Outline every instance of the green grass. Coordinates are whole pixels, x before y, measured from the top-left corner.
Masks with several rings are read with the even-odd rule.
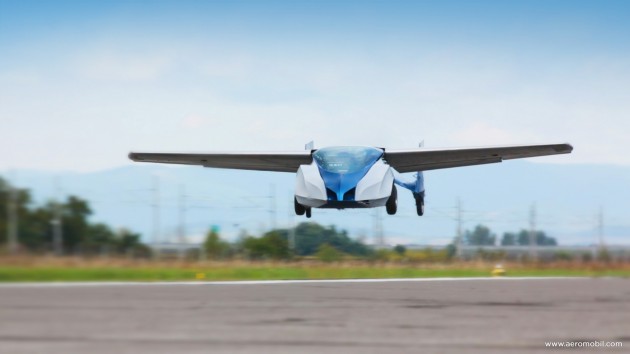
[[[205,281],[232,280],[275,280],[298,279],[349,279],[372,278],[419,278],[442,277],[482,277],[489,276],[491,269],[441,268],[383,267],[359,266],[310,266],[306,267],[296,266],[245,266],[239,265],[194,269],[179,268],[135,267],[126,268],[120,267],[88,267],[84,268],[66,267],[40,267],[6,266],[0,267],[0,282],[51,281],[185,281],[196,280],[198,274],[202,273]],[[508,271],[508,276],[520,277],[525,276],[607,276],[630,277],[630,270],[616,269],[595,271],[586,269],[555,269],[520,268]]]

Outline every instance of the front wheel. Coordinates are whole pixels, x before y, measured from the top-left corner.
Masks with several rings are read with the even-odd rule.
[[[298,203],[297,198],[294,197],[294,208],[296,215],[304,215],[306,210],[306,208],[302,205]]]
[[[311,208],[309,207],[307,208],[305,208],[305,213],[307,218],[311,218]]]
[[[397,211],[397,189],[393,184],[391,194],[386,203],[386,208],[387,214],[391,215],[395,215]]]

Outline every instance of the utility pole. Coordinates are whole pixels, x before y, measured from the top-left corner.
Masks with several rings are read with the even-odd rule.
[[[153,177],[153,236],[152,242],[153,246],[153,254],[152,252],[154,258],[159,258],[159,253],[158,246],[160,239],[160,209],[159,205],[160,201],[160,194],[159,190],[160,186],[159,176],[155,175]]]
[[[463,224],[462,215],[462,209],[461,200],[458,196],[456,204],[457,214],[456,218],[457,224],[456,247],[456,254],[458,259],[463,260],[463,248],[462,250],[463,245],[462,222]]]
[[[272,184],[270,184],[270,210],[269,208],[270,216],[270,229],[275,231],[276,227],[276,201],[275,190],[275,186],[272,182]]]
[[[63,236],[62,213],[61,190],[58,178],[55,178],[55,185],[57,192],[57,197],[53,205],[53,218],[52,222],[53,228],[53,245],[54,251],[57,256],[61,256],[63,253]]]
[[[8,222],[7,226],[8,240],[8,251],[12,254],[16,254],[18,250],[18,223],[17,200],[17,189],[8,183],[7,182],[8,194],[7,196],[8,198],[7,218]]]
[[[601,260],[606,258],[605,246],[604,237],[604,214],[603,209],[600,205],[598,216],[597,214],[597,225],[598,245],[599,249],[594,255]]]
[[[537,251],[537,239],[536,222],[537,212],[536,203],[533,203],[530,209],[529,223],[530,223],[529,237],[530,255],[532,260],[536,261],[538,256]]]
[[[380,212],[380,208],[374,208],[373,220],[374,226],[374,234],[375,244],[377,248],[383,248],[385,245],[384,233],[383,229],[382,220],[382,216]]]
[[[179,220],[178,237],[178,241],[180,249],[179,255],[180,259],[183,259],[185,255],[185,250],[184,246],[186,234],[185,225],[186,202],[185,187],[184,185],[179,185]]]
[[[288,221],[289,219],[288,228],[288,238],[289,248],[294,256],[295,255],[296,249],[297,243],[296,245],[295,225],[294,212],[292,207],[293,205],[293,196],[290,192],[289,197],[290,202],[288,210]]]
[[[179,185],[179,201],[178,205],[179,213],[179,217],[178,240],[179,243],[184,243],[186,235],[185,223],[186,205],[186,200],[185,189],[184,185]]]
[[[599,211],[598,218],[598,228],[597,226],[598,232],[598,237],[599,245],[600,249],[604,249],[605,245],[604,238],[604,218],[603,209],[601,206]]]

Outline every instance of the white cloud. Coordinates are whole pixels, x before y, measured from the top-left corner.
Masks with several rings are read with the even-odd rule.
[[[202,115],[193,113],[193,114],[186,115],[182,120],[181,123],[182,127],[188,129],[194,129],[202,127],[212,122],[212,120],[207,117],[203,116]]]
[[[166,56],[143,55],[109,52],[105,53],[92,54],[90,58],[83,58],[79,66],[80,74],[85,78],[91,80],[120,81],[138,81],[157,80],[172,65],[173,59]]]
[[[456,141],[461,145],[475,146],[513,144],[520,139],[509,132],[492,125],[486,122],[474,122],[461,129],[455,130],[452,135],[452,139]]]
[[[36,85],[41,83],[41,79],[39,75],[35,71],[31,69],[15,69],[17,70],[0,73],[0,83],[4,83],[6,85]]]
[[[169,151],[248,150],[276,150],[301,149],[306,141],[315,140],[317,146],[361,144],[393,148],[414,147],[422,139],[429,147],[561,142],[570,141],[576,148],[574,155],[540,160],[569,163],[586,162],[630,164],[630,157],[618,148],[625,144],[630,102],[623,90],[630,76],[628,64],[620,60],[606,67],[607,61],[591,62],[562,71],[549,67],[536,67],[508,55],[501,56],[491,50],[464,48],[465,55],[458,56],[451,50],[406,48],[403,52],[387,56],[340,48],[312,48],[304,44],[299,51],[269,51],[263,46],[241,50],[233,44],[194,42],[184,44],[165,40],[141,50],[130,45],[92,44],[89,50],[79,49],[53,69],[44,66],[38,71],[26,71],[16,66],[0,68],[0,130],[12,132],[11,138],[0,141],[0,150],[15,152],[0,162],[0,167],[58,168],[91,170],[126,164],[125,153],[132,149]],[[60,79],[55,72],[74,72],[81,74]]]

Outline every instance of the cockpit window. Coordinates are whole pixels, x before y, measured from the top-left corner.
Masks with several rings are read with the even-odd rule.
[[[319,167],[323,170],[329,172],[342,174],[358,172],[364,168],[372,165],[383,156],[383,151],[379,149],[370,147],[329,147],[320,149],[313,153],[313,157]]]

